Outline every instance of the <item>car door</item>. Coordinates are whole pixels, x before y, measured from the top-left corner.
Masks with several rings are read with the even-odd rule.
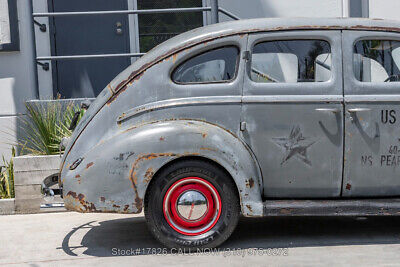
[[[400,34],[394,33],[367,31],[343,31],[343,40],[344,80],[345,108],[345,154],[343,196],[353,197],[368,196],[395,196],[400,195],[400,103]]]
[[[247,74],[244,78],[241,132],[242,136],[254,153],[260,165],[263,177],[264,196],[275,198],[304,198],[339,197],[341,192],[343,157],[343,105],[341,53],[341,31],[297,31],[253,34],[248,37],[248,51]]]

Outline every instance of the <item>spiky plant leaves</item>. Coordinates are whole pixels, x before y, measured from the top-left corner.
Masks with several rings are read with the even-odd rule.
[[[13,162],[12,158],[8,161],[5,160],[4,155],[3,158],[3,164],[5,165],[0,167],[0,199],[3,198],[14,198],[15,196],[14,183],[14,169]],[[12,147],[12,157],[13,157],[15,157],[15,149],[16,148]]]
[[[26,103],[27,116],[25,118],[21,118],[21,130],[23,133],[24,138],[18,140],[18,146],[23,154],[44,155],[49,155],[58,154],[60,151],[59,145],[63,137],[69,137],[72,133],[72,131],[68,129],[75,112],[81,112],[80,118],[83,114],[83,111],[75,104],[71,102],[65,105],[59,102],[50,102],[45,105]]]

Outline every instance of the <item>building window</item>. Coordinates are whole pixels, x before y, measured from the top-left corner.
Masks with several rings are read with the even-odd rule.
[[[19,51],[19,39],[18,28],[17,7],[16,0],[0,0],[0,51]]]
[[[203,12],[191,12],[189,13],[177,13],[155,14],[144,14],[138,15],[140,52],[147,52],[154,47],[159,44],[174,36],[192,29],[203,26]],[[156,9],[179,8],[183,8],[202,7],[202,0],[137,0],[138,9]]]

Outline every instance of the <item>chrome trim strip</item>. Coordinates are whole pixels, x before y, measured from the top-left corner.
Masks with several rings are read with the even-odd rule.
[[[343,100],[343,96],[341,95],[272,95],[268,96],[264,95],[255,95],[251,96],[243,96],[243,98],[242,102],[245,103],[268,103],[297,102],[342,102]]]
[[[400,102],[400,95],[348,95],[344,97],[345,103],[369,102]]]
[[[123,113],[118,117],[117,122],[119,123],[131,117],[136,116],[140,114],[155,110],[170,108],[181,106],[202,105],[208,105],[231,104],[240,104],[242,97],[240,96],[205,96],[203,97],[193,97],[173,99],[158,101],[138,106]]]

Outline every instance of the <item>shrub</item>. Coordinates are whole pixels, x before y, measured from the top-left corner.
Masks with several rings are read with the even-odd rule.
[[[3,162],[4,166],[0,166],[0,199],[5,198],[15,198],[14,183],[13,161],[14,160],[6,161],[5,159],[3,155]],[[12,147],[12,155],[14,158],[15,154],[15,149],[16,148]]]
[[[69,127],[76,112],[79,112],[78,122],[84,112],[78,105],[71,102],[64,104],[60,101],[53,101],[46,103],[26,103],[27,116],[19,118],[20,124],[18,128],[21,132],[22,137],[17,140],[16,144],[12,143],[12,157],[15,157],[16,153],[15,146],[19,149],[20,154],[45,155],[51,155],[60,153],[60,145],[62,138],[71,136],[72,132]],[[8,162],[3,155],[2,160],[3,167],[0,164],[0,198],[15,198],[14,187],[14,182],[13,161],[11,158]],[[3,132],[9,135],[13,136],[11,129],[10,132]]]
[[[69,137],[72,133],[72,131],[68,129],[75,112],[80,112],[79,119],[83,114],[83,110],[78,106],[72,102],[65,105],[60,102],[55,101],[44,104],[46,105],[40,104],[26,103],[26,107],[27,113],[26,117],[21,118],[21,122],[22,137],[17,141],[17,145],[20,149],[22,154],[45,155],[49,155],[58,154],[60,151],[59,145],[63,137]]]

